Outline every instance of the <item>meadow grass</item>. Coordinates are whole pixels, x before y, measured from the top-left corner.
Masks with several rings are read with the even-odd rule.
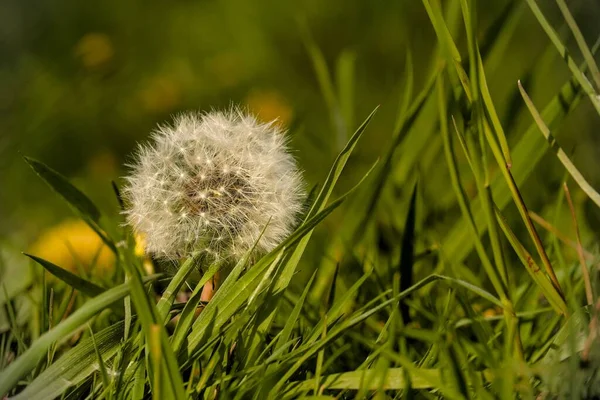
[[[61,286],[41,272],[32,295],[39,296],[39,323],[18,324],[13,301],[4,304],[12,329],[0,334],[0,394],[17,399],[145,399],[207,399],[450,398],[589,398],[600,395],[598,325],[597,279],[600,256],[592,234],[582,228],[582,208],[573,204],[575,190],[600,207],[600,196],[560,146],[554,132],[581,101],[591,102],[600,117],[600,77],[594,57],[597,46],[588,47],[564,0],[555,1],[583,59],[577,63],[534,0],[526,3],[573,75],[547,104],[535,104],[520,81],[521,108],[530,110],[529,127],[509,136],[488,88],[485,72],[494,67],[491,56],[504,57],[512,19],[526,7],[514,0],[484,36],[478,35],[477,1],[458,0],[444,10],[438,0],[422,0],[439,43],[423,87],[414,82],[412,58],[407,56],[404,87],[389,147],[382,147],[380,158],[342,195],[337,187],[352,153],[369,136],[369,123],[378,116],[376,108],[351,135],[323,179],[308,197],[306,210],[293,234],[262,258],[243,257],[233,266],[209,303],[200,301],[201,288],[220,270],[220,264],[204,265],[195,257],[183,261],[175,274],[154,274],[143,266],[149,260],[135,252],[136,239],[121,221],[108,220],[84,193],[44,163],[27,157],[26,162],[101,239],[114,255],[115,269],[102,281],[70,271],[32,254],[27,254],[38,266],[63,282]],[[316,42],[305,31],[304,40],[329,112],[332,134],[342,139],[354,119],[350,57],[341,60],[334,80]],[[554,153],[564,167],[563,184],[539,212],[529,207],[522,190],[547,152]],[[426,164],[445,171],[446,181],[439,193],[459,215],[444,222],[444,229],[428,232],[423,219],[428,207],[421,194]],[[322,245],[322,260],[298,286],[299,264],[316,228],[337,208],[344,216],[335,236]],[[553,226],[552,215],[567,214],[573,229],[564,232]],[[390,233],[386,219],[399,221],[403,231]],[[189,293],[185,302],[177,301],[180,291]],[[400,182],[404,188],[400,194],[390,189]],[[416,125],[417,121],[428,121],[429,130]],[[382,199],[395,207],[382,209]]]

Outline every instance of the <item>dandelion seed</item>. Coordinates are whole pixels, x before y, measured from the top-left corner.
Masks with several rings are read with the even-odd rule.
[[[252,116],[236,109],[225,112],[188,113],[178,116],[172,126],[161,126],[153,135],[154,143],[140,147],[123,192],[128,205],[125,212],[128,222],[136,232],[145,235],[147,252],[170,259],[190,256],[194,251],[203,251],[213,259],[239,258],[255,244],[258,252],[263,253],[273,249],[290,233],[300,210],[303,197],[301,177],[294,158],[287,152],[286,141],[278,125],[260,123]]]

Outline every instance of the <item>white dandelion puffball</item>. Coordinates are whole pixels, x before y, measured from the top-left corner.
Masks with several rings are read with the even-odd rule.
[[[203,113],[191,112],[179,115],[171,126],[160,126],[153,134],[153,143],[140,146],[123,194],[128,205],[125,212],[127,220],[136,233],[144,234],[147,252],[159,257],[169,259],[187,257],[198,251],[205,252],[210,259],[239,258],[256,245],[256,251],[262,253],[272,250],[292,231],[303,201],[302,179],[294,158],[287,152],[286,139],[276,123],[260,123],[253,116],[234,108],[228,111]]]

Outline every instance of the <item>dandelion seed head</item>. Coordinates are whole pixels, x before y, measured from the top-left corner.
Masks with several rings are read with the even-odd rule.
[[[152,135],[152,143],[140,146],[123,192],[128,205],[125,211],[126,219],[135,231],[146,236],[146,250],[159,257],[174,259],[188,256],[195,251],[205,251],[212,259],[239,258],[255,244],[258,253],[268,252],[280,243],[292,230],[300,211],[303,198],[303,186],[301,176],[294,159],[287,149],[286,140],[278,125],[258,122],[254,117],[238,109],[234,108],[226,112],[187,113],[177,116],[172,125],[159,126]]]

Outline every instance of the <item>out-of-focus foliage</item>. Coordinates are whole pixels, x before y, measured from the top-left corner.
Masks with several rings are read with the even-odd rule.
[[[77,1],[11,0],[2,2],[0,16],[4,50],[0,70],[0,186],[1,235],[27,243],[39,236],[40,227],[57,223],[68,214],[54,198],[40,194],[41,187],[21,159],[21,153],[38,158],[80,183],[106,209],[115,210],[108,183],[123,174],[122,166],[136,141],[145,139],[154,125],[180,110],[220,108],[232,103],[245,104],[266,119],[278,118],[292,130],[293,144],[311,183],[321,179],[331,157],[338,151],[345,139],[334,132],[305,44],[308,34],[321,49],[331,72],[338,79],[343,60],[350,60],[354,93],[346,135],[356,121],[355,115],[363,115],[378,103],[382,106],[370,140],[361,147],[351,165],[360,170],[390,144],[390,130],[403,85],[405,56],[412,51],[417,88],[425,78],[435,49],[435,36],[421,3],[412,1],[352,1],[248,2],[240,0],[222,1],[130,2],[106,1],[93,7]],[[569,73],[557,54],[548,50],[549,42],[528,9],[514,15],[514,31],[507,45],[509,49],[488,73],[489,86],[501,116],[512,113],[518,105],[516,79],[529,80],[534,99],[543,105],[554,93]],[[594,126],[584,105],[565,129],[565,147],[575,160],[587,166],[596,160]],[[600,13],[596,2],[575,2],[574,10],[585,34],[593,35]],[[506,9],[507,1],[493,1],[479,7],[481,33]],[[528,115],[520,113],[506,130],[512,143]],[[436,194],[437,177],[431,172],[425,192]],[[561,21],[550,1],[543,1],[553,20]],[[542,182],[532,194],[533,202],[551,182]],[[596,168],[589,168],[595,182],[600,182]],[[547,161],[548,168],[558,168],[557,163]]]

